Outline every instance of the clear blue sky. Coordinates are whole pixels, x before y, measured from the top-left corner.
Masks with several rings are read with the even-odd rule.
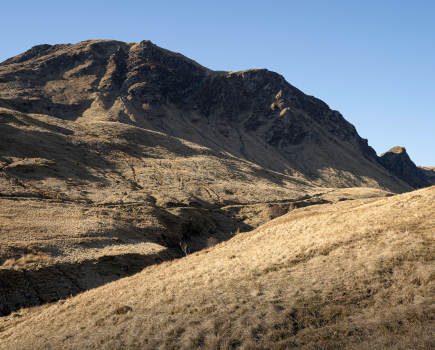
[[[69,2],[16,0],[1,2],[2,19],[0,23],[0,61],[16,55],[38,44],[75,43],[89,39],[113,39],[130,42],[137,42],[148,39],[160,46],[183,54],[212,69],[233,71],[251,68],[265,68],[282,74],[287,81],[307,94],[320,98],[332,108],[340,111],[348,121],[355,125],[360,135],[368,139],[379,155],[394,146],[404,146],[417,165],[435,166],[435,1],[330,0],[206,1],[144,1],[78,0]]]

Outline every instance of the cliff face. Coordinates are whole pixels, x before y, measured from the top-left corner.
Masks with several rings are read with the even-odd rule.
[[[415,163],[411,160],[404,147],[396,146],[391,149],[387,152],[383,153],[379,158],[379,163],[395,175],[416,189],[430,186],[433,184],[429,180],[425,173],[415,165]]]
[[[418,170],[426,176],[427,180],[432,186],[435,185],[435,167],[427,167],[417,166]]]
[[[411,190],[405,183],[392,181],[388,172],[377,163],[377,156],[366,140],[359,136],[354,126],[345,120],[339,112],[331,110],[326,103],[314,97],[306,95],[285,81],[281,75],[264,69],[256,69],[238,72],[224,72],[212,71],[181,55],[161,48],[146,40],[138,44],[113,41],[97,41],[93,40],[71,45],[39,45],[22,54],[0,64],[0,106],[26,113],[37,113],[80,123],[119,122],[181,138],[220,152],[224,152],[274,171],[307,181],[315,186],[334,187],[363,186],[379,186],[397,192]]]

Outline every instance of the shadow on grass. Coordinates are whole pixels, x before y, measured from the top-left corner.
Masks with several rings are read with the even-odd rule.
[[[12,312],[20,309],[59,301],[61,299],[76,295],[81,292],[95,288],[119,279],[133,275],[141,271],[148,266],[174,259],[174,255],[168,250],[155,254],[146,255],[136,254],[126,254],[110,256],[102,256],[95,260],[87,260],[74,263],[59,263],[54,265],[28,269],[0,269],[0,316],[7,316]]]

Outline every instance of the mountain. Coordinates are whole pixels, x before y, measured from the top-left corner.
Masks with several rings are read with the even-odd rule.
[[[262,69],[233,72],[212,71],[179,54],[160,48],[147,40],[138,44],[113,41],[90,40],[73,45],[39,45],[0,64],[0,102],[3,107],[24,113],[47,115],[63,121],[74,121],[76,125],[115,122],[142,129],[154,131],[192,142],[220,153],[230,155],[314,187],[341,187],[364,186],[384,188],[396,193],[411,190],[405,183],[392,181],[389,173],[377,164],[375,151],[358,134],[354,126],[347,122],[339,112],[331,110],[323,101],[307,95],[291,85],[279,74]]]
[[[278,74],[264,69],[255,69],[239,72],[212,71],[184,56],[161,48],[148,41],[129,43],[107,40],[91,40],[72,45],[39,45],[0,64],[0,253],[0,317],[21,308],[49,303],[137,273],[146,267],[185,256],[228,240],[239,233],[251,231],[277,217],[297,209],[393,195],[413,190],[412,186],[394,176],[379,164],[376,153],[339,112],[331,110],[325,103],[298,90]]]
[[[416,189],[430,186],[434,184],[433,179],[431,182],[425,173],[431,174],[430,169],[422,169],[416,166],[414,162],[411,160],[404,147],[397,146],[384,153],[379,158],[379,163],[396,176],[411,186]]]

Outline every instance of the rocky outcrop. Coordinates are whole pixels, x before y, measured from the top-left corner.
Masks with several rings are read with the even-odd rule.
[[[411,160],[404,147],[396,146],[391,149],[387,152],[383,153],[379,158],[379,163],[391,172],[396,176],[404,181],[416,189],[431,186],[431,184],[428,178],[425,173],[418,168],[412,160]]]
[[[417,166],[418,170],[426,176],[427,180],[432,186],[435,185],[435,167],[427,167]]]

